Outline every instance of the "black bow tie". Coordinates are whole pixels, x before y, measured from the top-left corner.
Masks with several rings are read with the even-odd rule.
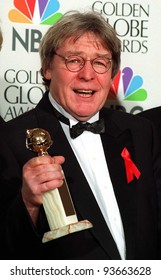
[[[105,132],[105,128],[104,119],[101,119],[97,121],[92,123],[84,122],[79,122],[75,125],[70,128],[70,134],[72,139],[73,137],[73,139],[77,137],[82,134],[85,130],[88,131],[89,131],[96,134],[104,133]]]
[[[73,139],[77,137],[82,134],[85,130],[88,131],[92,132],[96,134],[100,134],[105,132],[105,128],[104,119],[100,119],[97,121],[92,123],[84,122],[79,121],[76,125],[73,125],[70,129],[70,134]],[[70,124],[68,119],[64,116],[58,111],[54,108],[54,110],[55,114],[60,121],[68,125]]]

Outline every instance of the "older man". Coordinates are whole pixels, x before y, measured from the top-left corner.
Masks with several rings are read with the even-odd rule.
[[[156,259],[161,258],[160,240],[161,236],[161,152],[160,141],[151,123],[144,119],[122,112],[103,107],[106,101],[113,78],[119,69],[121,46],[113,28],[97,13],[90,12],[84,13],[75,12],[65,14],[59,21],[49,28],[40,45],[41,73],[47,90],[36,108],[8,122],[5,134],[1,140],[9,149],[0,149],[0,158],[4,159],[0,179],[1,187],[0,220],[1,230],[0,237],[1,243],[0,254],[1,258],[18,259],[28,258],[45,259]],[[49,199],[48,203],[44,204],[44,195],[53,190],[61,190],[65,176],[79,223],[87,219],[93,227],[59,237],[48,242],[42,243],[42,238],[49,229],[50,222],[47,218],[44,205],[48,206],[53,202]],[[53,143],[48,150],[49,155],[39,156],[34,152],[40,149],[39,141],[36,148],[33,139],[26,143],[26,135],[31,136],[29,131],[36,128],[44,129],[50,133]],[[51,215],[55,221],[62,218],[58,211],[54,210]],[[13,151],[17,164],[11,161],[9,150]],[[54,204],[56,208],[57,199]]]

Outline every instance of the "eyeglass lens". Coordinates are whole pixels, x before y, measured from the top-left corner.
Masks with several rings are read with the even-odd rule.
[[[79,56],[70,56],[66,58],[65,59],[66,67],[67,67],[69,71],[73,71],[73,72],[81,70],[84,66],[87,60]],[[108,71],[110,69],[111,65],[111,59],[99,57],[96,58],[90,61],[92,66],[95,72],[100,73],[104,73]]]

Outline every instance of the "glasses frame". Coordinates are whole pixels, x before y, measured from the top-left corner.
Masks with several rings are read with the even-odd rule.
[[[105,57],[103,57],[103,58],[107,59],[107,66],[109,63],[109,68],[107,67],[105,71],[100,73],[101,72],[96,71],[93,66],[93,63],[96,59],[101,58],[102,58],[102,57],[97,57],[93,59],[84,59],[82,56],[78,55],[74,55],[64,56],[57,53],[54,53],[54,55],[56,55],[64,59],[66,67],[70,72],[78,72],[83,69],[83,66],[84,68],[86,62],[89,61],[90,61],[92,67],[94,71],[98,74],[103,74],[110,70],[110,69],[112,65],[112,59]],[[68,68],[68,64],[67,63],[69,58],[73,56],[78,57],[82,59],[83,62],[81,66],[80,65],[80,69],[76,70],[71,70]]]

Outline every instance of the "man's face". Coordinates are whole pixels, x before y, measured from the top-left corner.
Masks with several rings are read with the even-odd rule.
[[[51,79],[50,87],[50,91],[54,99],[69,113],[78,120],[85,121],[89,119],[101,109],[105,102],[107,98],[112,81],[111,75],[112,67],[107,71],[103,74],[99,74],[95,72],[89,60],[103,55],[111,59],[111,55],[110,51],[103,47],[101,43],[99,38],[94,35],[90,33],[86,33],[74,42],[72,38],[67,39],[65,42],[57,51],[58,54],[67,57],[70,55],[78,55],[88,60],[80,71],[76,72],[70,72],[67,68],[65,64],[65,60],[63,58],[56,55],[53,58],[50,69],[47,70],[45,74],[46,79]]]

